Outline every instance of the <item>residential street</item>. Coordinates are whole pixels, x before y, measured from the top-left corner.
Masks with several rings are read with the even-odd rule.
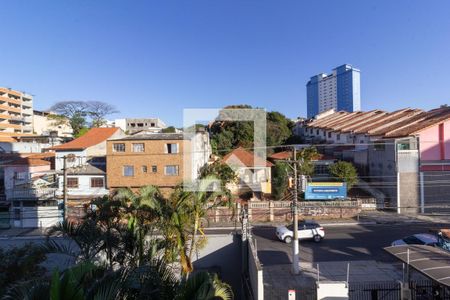
[[[341,226],[325,227],[325,237],[319,244],[312,241],[300,241],[300,261],[312,262],[331,261],[344,261],[373,260],[387,262],[394,261],[382,248],[390,245],[392,241],[416,233],[426,233],[429,229],[436,228],[440,226],[432,223],[424,224],[413,224],[365,225]],[[286,244],[278,240],[275,234],[275,228],[271,227],[254,227],[253,234],[257,242],[258,255],[261,262],[265,266],[291,263],[291,254],[292,250],[291,245]]]

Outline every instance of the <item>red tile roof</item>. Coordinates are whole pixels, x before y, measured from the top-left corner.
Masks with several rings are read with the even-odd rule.
[[[14,166],[18,165],[35,166],[40,166],[51,165],[51,162],[43,160],[43,159],[28,157],[21,157],[17,159],[4,165],[5,166]]]
[[[87,148],[98,144],[105,141],[109,138],[120,129],[118,128],[92,128],[82,136],[67,143],[50,148],[50,149],[58,151],[59,150],[82,150]]]
[[[235,149],[223,157],[222,161],[229,163],[243,164],[247,167],[261,166],[265,166],[270,167],[274,165],[270,162],[265,160],[257,156],[256,157],[256,165],[254,162],[255,157],[254,153],[246,150],[240,147],[236,149]]]
[[[276,153],[275,153],[268,157],[274,160],[284,160],[291,159],[293,155],[292,151],[284,151]]]

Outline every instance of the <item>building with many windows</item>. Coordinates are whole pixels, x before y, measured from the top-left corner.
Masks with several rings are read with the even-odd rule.
[[[311,118],[322,112],[332,109],[351,112],[357,111],[361,109],[360,90],[360,70],[359,70],[347,64],[345,64],[334,69],[331,74],[328,75],[323,73],[311,77],[307,84],[307,117]]]
[[[33,133],[33,97],[30,95],[22,92],[0,87],[0,133]]]
[[[108,139],[107,144],[107,185],[109,189],[115,189],[123,187],[138,188],[148,185],[154,185],[159,187],[163,193],[168,194],[172,191],[175,186],[183,182],[183,180],[194,181],[198,177],[200,169],[207,163],[211,154],[211,147],[208,133],[204,132],[199,132],[194,134],[166,133],[154,133],[138,134],[116,139]]]

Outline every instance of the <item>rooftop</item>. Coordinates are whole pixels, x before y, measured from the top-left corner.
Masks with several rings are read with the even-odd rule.
[[[120,129],[118,128],[92,128],[82,136],[71,141],[67,143],[50,148],[52,150],[58,151],[59,150],[63,151],[66,150],[82,150],[87,148],[98,144],[105,141],[109,138]]]
[[[191,139],[192,135],[191,134],[175,133],[153,133],[148,132],[144,133],[139,133],[125,137],[114,139],[111,140],[125,140],[123,141],[130,140],[180,140]]]
[[[272,167],[273,165],[272,163],[260,157],[256,156],[256,162],[255,160],[255,156],[253,152],[249,151],[246,150],[240,147],[236,149],[235,149],[223,157],[222,161],[233,164],[238,164],[238,165],[242,164],[247,167],[255,167],[261,166]]]
[[[357,134],[363,134],[388,138],[405,137],[419,132],[429,127],[440,123],[450,119],[450,107],[444,106],[443,107],[431,110],[427,112],[419,109],[406,108],[392,112],[387,112],[379,110],[375,110],[366,112],[358,112],[348,113],[341,111],[328,116],[322,119],[310,121],[306,126],[309,127],[337,132],[349,132]]]

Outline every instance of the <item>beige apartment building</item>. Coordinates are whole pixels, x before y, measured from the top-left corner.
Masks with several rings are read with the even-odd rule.
[[[30,95],[22,92],[0,87],[0,133],[33,133],[33,97]]]
[[[119,188],[128,187],[135,189],[148,185],[154,185],[159,187],[162,192],[166,195],[170,194],[174,187],[179,184],[185,179],[192,181],[198,177],[200,168],[206,164],[211,154],[211,148],[208,134],[204,132],[190,135],[186,135],[178,133],[155,133],[139,134],[117,139],[111,139],[107,141],[107,184],[109,189],[112,190]]]
[[[56,137],[73,137],[73,131],[71,127],[67,118],[61,117],[61,120],[56,120],[50,116],[55,115],[50,112],[41,111],[33,110],[33,129],[35,134],[40,135],[48,136],[52,134],[52,133],[56,133]]]

